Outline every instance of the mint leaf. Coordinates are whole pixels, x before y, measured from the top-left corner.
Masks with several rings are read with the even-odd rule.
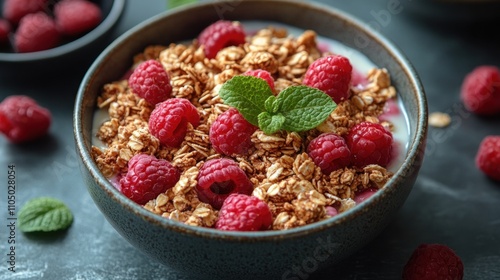
[[[280,93],[277,98],[277,103],[280,105],[278,111],[286,118],[281,129],[298,132],[315,128],[325,120],[337,106],[335,102],[326,94],[322,91],[315,88],[304,86],[290,86]]]
[[[32,232],[41,231],[45,232],[61,230],[68,228],[73,223],[73,216],[69,208],[62,202],[56,199],[47,197],[39,197],[41,198],[36,198],[29,201],[21,208],[18,215],[19,229],[23,232]]]
[[[283,125],[286,120],[284,116],[280,113],[278,113],[273,115],[267,112],[262,112],[262,113],[258,115],[258,125],[261,130],[265,133],[268,134],[272,134],[276,132],[281,129]]]
[[[263,79],[251,76],[234,76],[233,78],[225,82],[219,91],[219,96],[221,97],[225,104],[236,108],[243,116],[247,121],[254,125],[258,126],[258,115],[263,112],[266,112],[265,103],[268,98],[273,95],[269,85]]]

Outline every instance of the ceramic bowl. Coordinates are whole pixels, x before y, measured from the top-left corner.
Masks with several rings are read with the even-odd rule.
[[[92,30],[82,36],[75,39],[66,41],[54,48],[42,51],[27,53],[16,53],[11,48],[3,47],[0,50],[0,70],[5,70],[5,75],[14,72],[37,70],[37,72],[41,69],[46,72],[48,70],[53,70],[61,65],[67,65],[74,68],[74,64],[79,59],[93,55],[92,60],[110,43],[105,41],[106,37],[118,22],[124,10],[125,4],[125,0],[95,0],[94,3],[98,4],[101,9],[103,16],[102,22]],[[0,10],[2,9],[4,0],[0,0]]]
[[[107,219],[123,237],[145,254],[160,262],[186,274],[188,279],[300,279],[292,272],[294,267],[304,268],[308,274],[337,262],[356,252],[381,232],[405,201],[412,188],[418,174],[424,151],[427,128],[427,109],[424,91],[416,73],[408,61],[394,45],[359,21],[339,10],[302,1],[256,0],[229,2],[218,1],[214,4],[198,4],[165,12],[138,25],[114,41],[97,59],[88,71],[81,84],[76,101],[74,115],[74,130],[78,156],[81,160],[82,173],[90,195]],[[92,120],[96,105],[96,100],[104,84],[120,78],[131,66],[132,57],[151,44],[166,44],[194,38],[203,28],[222,17],[228,20],[257,20],[278,22],[304,29],[312,29],[322,36],[332,38],[361,51],[376,64],[392,73],[392,81],[406,110],[410,129],[408,151],[402,165],[385,187],[360,205],[333,218],[305,226],[284,231],[244,232],[229,232],[189,226],[163,218],[148,211],[123,196],[101,173],[91,157]]]

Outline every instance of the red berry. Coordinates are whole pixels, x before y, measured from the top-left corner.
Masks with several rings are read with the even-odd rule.
[[[0,45],[8,42],[9,40],[9,35],[11,28],[10,24],[7,20],[0,18]]]
[[[351,153],[344,139],[339,135],[332,133],[324,133],[311,141],[307,148],[307,152],[317,166],[319,166],[324,174],[329,174],[333,171],[348,166],[351,160]]]
[[[256,231],[269,229],[272,223],[272,214],[267,204],[256,197],[240,194],[230,194],[224,202],[219,212],[219,216],[215,227],[220,230],[239,231]]]
[[[405,280],[440,280],[444,279],[453,280],[459,280],[463,279],[464,268],[460,257],[456,255],[454,251],[445,245],[437,244],[422,244],[417,247],[404,267],[402,278]]]
[[[219,153],[230,156],[241,155],[246,155],[253,145],[251,141],[251,136],[257,129],[257,127],[249,123],[235,108],[231,108],[222,114],[218,116],[211,126],[209,134],[210,141],[214,149]]]
[[[481,115],[492,115],[500,113],[500,71],[497,67],[491,66],[481,66],[476,68],[466,76],[462,84],[461,91],[461,98],[466,108],[472,112]]]
[[[225,199],[232,193],[251,194],[253,190],[253,185],[244,172],[235,161],[226,158],[209,160],[203,164],[199,171],[198,178],[197,192],[200,200],[201,201],[209,204],[216,209],[220,209]]]
[[[352,155],[352,163],[357,167],[361,168],[371,164],[377,164],[381,166],[386,167],[392,158],[392,150],[393,138],[391,133],[385,129],[382,125],[368,122],[362,122],[352,128],[346,138],[348,146]]]
[[[500,136],[486,136],[482,141],[477,152],[475,160],[476,162],[476,166],[484,173],[491,178],[495,180],[500,181]]]
[[[163,101],[167,100],[170,96],[172,89],[169,76],[159,61],[151,59],[153,60],[148,60],[139,64],[128,79],[129,85],[134,93],[143,98],[150,104],[154,105]]]
[[[9,21],[14,25],[17,25],[23,17],[31,13],[34,13],[45,10],[47,6],[48,0],[5,0],[3,4],[3,17]]]
[[[126,175],[121,178],[120,181],[121,192],[126,196],[135,202],[142,205],[153,199],[170,188],[174,187],[177,182],[180,178],[180,173],[169,161],[162,159],[158,159],[151,155],[141,154],[137,154],[130,159],[128,163],[128,169]]]
[[[274,81],[274,79],[271,74],[271,73],[265,70],[261,69],[258,69],[254,70],[249,70],[242,74],[248,76],[252,76],[263,79],[263,80],[267,82],[267,83],[273,92],[275,88]]]
[[[54,10],[54,14],[57,25],[62,34],[72,36],[79,35],[95,28],[102,21],[102,13],[100,7],[95,3],[85,0],[62,0],[55,5]]]
[[[22,53],[46,50],[55,47],[59,43],[60,35],[56,27],[56,25],[53,19],[43,12],[38,12],[33,14],[29,14],[23,17],[20,22],[14,37],[14,43],[16,51]]]
[[[155,108],[152,112],[149,119],[149,129],[152,135],[158,138],[161,144],[172,147],[178,147],[183,141],[187,132],[187,124],[191,123],[194,127],[198,126],[200,118],[197,109],[189,100],[182,98],[172,98],[157,104]]]
[[[205,56],[210,59],[214,58],[220,50],[226,47],[235,45],[239,45],[245,43],[245,38],[246,34],[243,28],[239,22],[235,22],[220,20],[210,25],[201,32],[198,38],[199,44],[203,46],[204,50]]]
[[[12,142],[16,143],[28,141],[36,139],[46,134],[50,126],[51,120],[51,112],[37,104],[35,100],[27,96],[18,95],[5,98],[0,104],[0,131]]]
[[[323,57],[316,60],[309,66],[304,76],[303,83],[305,85],[319,89],[323,91],[330,96],[337,103],[346,100],[350,97],[350,87],[352,75],[352,66],[347,58],[339,55],[332,55]]]

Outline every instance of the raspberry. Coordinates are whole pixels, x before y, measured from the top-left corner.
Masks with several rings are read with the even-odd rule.
[[[317,166],[319,166],[324,174],[329,174],[333,171],[348,166],[351,160],[351,153],[344,139],[336,134],[332,133],[324,133],[312,140],[307,147],[307,152]]]
[[[239,45],[245,43],[245,38],[246,34],[242,26],[238,22],[234,22],[222,20],[220,20],[205,28],[200,34],[198,38],[199,44],[203,46],[204,50],[205,56],[210,59],[214,58],[220,50],[226,47],[235,45]]]
[[[60,35],[56,27],[54,20],[43,12],[38,12],[33,14],[29,14],[23,17],[20,22],[14,37],[14,43],[16,51],[23,53],[41,51],[55,47],[59,43]]]
[[[128,170],[125,176],[120,179],[121,192],[126,196],[135,202],[142,205],[155,198],[160,194],[173,187],[180,178],[180,173],[169,161],[162,159],[158,159],[151,155],[141,154],[137,154],[130,159],[128,163]]]
[[[267,83],[273,92],[275,90],[274,79],[271,74],[271,73],[265,70],[259,69],[255,69],[257,70],[249,70],[242,74],[248,76],[252,76],[263,79],[263,80],[267,82]]]
[[[99,6],[87,0],[64,0],[57,3],[54,8],[54,14],[57,25],[62,34],[72,36],[79,35],[91,30],[101,22],[102,18],[102,13]]]
[[[0,18],[0,45],[4,44],[2,43],[7,43],[9,40],[9,35],[11,28],[10,24],[7,20]]]
[[[219,212],[219,216],[215,226],[218,230],[241,231],[256,231],[269,229],[272,223],[272,214],[267,204],[256,197],[240,194],[230,194],[224,202]]]
[[[46,134],[50,126],[51,120],[51,112],[37,104],[35,100],[27,96],[20,95],[16,95],[5,98],[0,104],[0,131],[12,142],[16,143],[34,140]]]
[[[422,244],[417,247],[404,267],[402,278],[404,280],[439,280],[444,279],[455,280],[459,280],[463,279],[463,271],[464,269],[463,264],[459,256],[457,256],[453,250],[446,246],[441,244]]]
[[[196,189],[200,200],[201,201],[209,204],[216,209],[220,209],[225,199],[232,193],[250,194],[253,190],[253,185],[244,172],[235,161],[229,159],[223,158],[209,160],[203,164],[199,171],[198,178],[198,184]]]
[[[386,167],[392,158],[392,150],[393,138],[391,133],[385,129],[382,125],[368,122],[362,122],[352,128],[346,138],[348,146],[352,155],[352,163],[357,167],[361,168],[371,164],[377,164],[381,166]]]
[[[475,159],[477,167],[484,173],[491,178],[495,180],[500,181],[500,136],[486,136],[482,141],[480,145]]]
[[[158,138],[161,144],[172,147],[178,147],[184,139],[187,132],[188,122],[194,127],[198,126],[200,118],[197,110],[188,99],[180,98],[172,98],[157,104],[155,108],[152,112],[149,119],[149,129],[152,135]]]
[[[473,113],[481,115],[492,115],[500,113],[500,70],[493,66],[481,66],[476,68],[466,76],[462,84],[461,91],[461,98],[466,108]]]
[[[304,76],[303,83],[305,85],[319,89],[323,91],[330,96],[337,103],[348,99],[350,95],[350,86],[352,75],[352,66],[347,58],[339,55],[332,55],[323,57],[316,60],[309,66]]]
[[[210,141],[214,149],[219,153],[230,156],[241,155],[246,155],[253,145],[251,141],[251,135],[256,131],[257,127],[249,123],[235,108],[231,108],[222,114],[218,116],[211,126],[209,134]]]
[[[31,13],[34,13],[45,10],[47,6],[48,0],[5,0],[3,4],[3,17],[9,21],[14,25],[17,25],[23,17]]]
[[[128,79],[129,85],[134,93],[143,98],[150,104],[154,105],[163,101],[169,98],[172,91],[172,87],[170,83],[170,79],[168,74],[163,67],[160,62],[153,59],[140,63]]]

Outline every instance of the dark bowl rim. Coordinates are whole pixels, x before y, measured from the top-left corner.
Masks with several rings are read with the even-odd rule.
[[[310,9],[320,10],[351,24],[384,47],[405,72],[412,87],[412,92],[416,92],[418,105],[418,116],[416,132],[408,149],[407,156],[402,165],[389,181],[385,187],[357,207],[331,218],[300,227],[285,230],[250,232],[222,231],[209,228],[191,226],[164,218],[145,209],[127,198],[112,185],[101,173],[94,162],[85,143],[83,132],[82,111],[86,85],[94,73],[99,67],[100,61],[104,60],[111,52],[132,34],[138,32],[142,29],[155,23],[172,14],[185,12],[192,8],[208,7],[209,3],[200,3],[187,5],[163,12],[140,23],[123,34],[109,45],[94,62],[85,75],[80,85],[76,99],[74,111],[74,134],[77,151],[86,169],[98,185],[118,203],[124,208],[157,226],[192,236],[223,240],[244,241],[252,242],[280,240],[298,237],[325,230],[339,225],[365,212],[367,208],[377,203],[386,193],[394,191],[401,180],[401,176],[411,170],[413,164],[421,164],[416,162],[424,146],[427,133],[427,103],[423,86],[415,70],[407,58],[396,46],[377,31],[372,29],[360,20],[342,10],[318,3],[313,3],[294,0],[250,0],[244,2],[277,2],[281,4],[302,5]]]
[[[51,49],[36,52],[22,53],[8,53],[0,52],[0,62],[9,63],[26,63],[43,61],[48,60],[69,54],[76,51],[97,40],[110,30],[118,21],[124,10],[126,0],[113,0],[110,11],[100,24],[92,30],[81,37],[65,44],[56,47]]]

